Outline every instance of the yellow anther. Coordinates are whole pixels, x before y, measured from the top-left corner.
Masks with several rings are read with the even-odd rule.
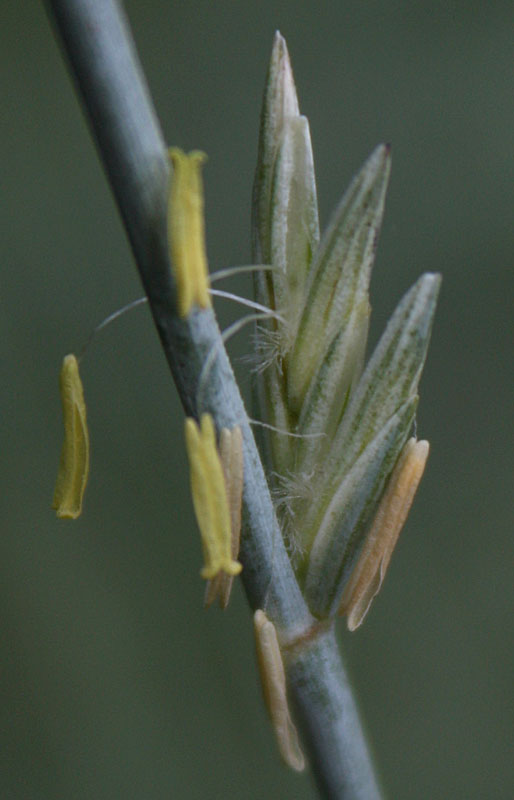
[[[193,418],[186,419],[185,428],[186,444],[190,465],[191,488],[194,508],[201,535],[205,564],[201,572],[202,577],[211,580],[222,571],[232,576],[239,574],[242,568],[240,563],[232,558],[231,543],[231,518],[222,464],[216,446],[216,439],[213,418],[208,414],[203,414],[200,427]]]
[[[86,420],[86,410],[82,383],[80,378],[77,359],[71,354],[64,357],[60,375],[60,390],[65,434],[52,506],[56,511],[58,517],[74,519],[81,515],[83,497],[87,482],[89,470],[89,438]]]
[[[392,553],[411,506],[424,470],[429,451],[429,442],[412,438],[405,445],[382,498],[357,563],[344,590],[339,611],[341,615],[346,614],[348,627],[351,632],[362,624],[374,598],[380,590],[389,564]]]
[[[194,304],[202,308],[210,308],[211,302],[208,287],[208,271],[206,258],[201,167],[207,157],[201,151],[193,151],[187,154],[178,148],[170,148],[169,155],[172,165],[168,211],[168,235],[171,259],[177,286],[179,316],[185,317],[189,314]]]
[[[231,430],[224,428],[220,432],[219,451],[225,482],[226,492],[230,511],[231,529],[231,555],[233,559],[237,559],[239,553],[241,524],[241,514],[243,483],[243,445],[241,427],[237,426]],[[205,605],[210,606],[218,596],[221,609],[225,609],[229,601],[233,580],[233,576],[222,571],[213,579],[207,583],[205,595]]]
[[[254,615],[254,628],[257,657],[264,699],[276,737],[280,754],[285,763],[295,771],[303,771],[305,764],[304,757],[300,747],[296,728],[291,718],[288,707],[284,666],[275,627],[262,610],[257,610]]]

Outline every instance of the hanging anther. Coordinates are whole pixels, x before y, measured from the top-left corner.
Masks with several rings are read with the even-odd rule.
[[[76,519],[81,514],[83,498],[89,472],[89,437],[86,419],[86,408],[84,399],[83,388],[75,355],[69,354],[64,358],[60,374],[60,391],[63,411],[64,439],[52,506],[60,518]]]
[[[220,432],[219,451],[223,471],[230,514],[231,528],[231,555],[233,560],[237,560],[239,552],[241,527],[241,516],[243,485],[243,442],[241,428],[237,426],[231,430],[224,428]],[[210,606],[218,596],[220,608],[225,609],[229,602],[233,580],[233,576],[221,570],[216,577],[208,581],[205,594],[205,606]]]
[[[222,464],[216,446],[216,439],[213,419],[210,414],[202,414],[200,427],[193,418],[186,418],[185,429],[186,443],[190,466],[191,487],[194,509],[201,535],[205,563],[200,576],[211,581],[221,570],[231,576],[241,573],[242,565],[232,557],[231,542],[231,517]]]
[[[200,168],[207,158],[204,152],[196,151],[187,154],[178,148],[170,148],[169,153],[172,169],[168,210],[168,236],[172,266],[177,285],[178,309],[180,317],[186,317],[195,304],[201,308],[209,308],[211,304],[208,288],[208,270],[205,244],[203,187]]]

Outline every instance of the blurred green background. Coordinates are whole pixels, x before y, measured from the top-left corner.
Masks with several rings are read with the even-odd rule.
[[[363,628],[351,636],[341,628],[341,640],[388,798],[513,798],[514,792],[512,741],[513,704],[512,367],[513,212],[513,8],[510,2],[351,0],[326,2],[130,0],[127,8],[167,141],[185,148],[203,148],[210,156],[205,172],[208,246],[211,268],[248,263],[250,201],[261,95],[274,29],[279,28],[288,40],[302,109],[310,119],[323,224],[355,171],[379,141],[393,142],[393,173],[372,287],[374,343],[398,299],[423,270],[441,270],[445,280],[422,387],[417,432],[433,444],[429,467],[380,596]],[[146,308],[136,310],[109,327],[93,344],[82,365],[92,440],[92,473],[83,517],[74,524],[56,520],[50,506],[62,435],[57,376],[63,354],[79,350],[95,323],[142,292],[121,224],[41,3],[2,3],[0,18],[3,89],[1,259],[2,449],[0,797],[32,800],[146,798],[314,798],[310,777],[290,774],[280,765],[262,705],[255,672],[250,615],[240,585],[227,612],[202,610],[201,552],[190,501],[182,431],[183,415]],[[247,391],[249,333],[229,344],[243,387]],[[220,320],[224,326],[241,311],[219,303]],[[249,295],[251,280],[239,280],[233,290]]]

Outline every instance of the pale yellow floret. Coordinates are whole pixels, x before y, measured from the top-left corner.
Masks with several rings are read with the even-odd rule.
[[[186,444],[190,465],[191,488],[194,508],[201,535],[205,563],[201,573],[202,577],[211,580],[222,571],[232,576],[239,574],[242,568],[240,564],[232,558],[231,541],[231,522],[229,505],[222,466],[216,446],[216,439],[213,419],[208,413],[201,416],[200,428],[193,418],[186,419],[185,428]]]
[[[305,764],[304,757],[300,747],[297,731],[290,714],[287,699],[285,671],[277,635],[275,627],[262,610],[257,610],[254,615],[254,628],[257,657],[264,699],[276,737],[280,754],[285,763],[295,771],[303,771]]]
[[[347,625],[351,632],[362,624],[374,598],[380,590],[395,546],[411,506],[425,467],[429,451],[429,443],[411,438],[405,445],[382,498],[358,561],[343,592],[339,613],[347,615]]]
[[[203,188],[200,168],[207,158],[205,154],[199,151],[193,151],[187,154],[178,148],[170,148],[169,155],[172,165],[168,211],[168,236],[172,266],[177,285],[178,309],[180,317],[186,317],[195,304],[201,308],[209,308],[211,303],[208,287],[208,271],[205,245]]]
[[[231,430],[224,428],[220,432],[219,451],[225,482],[226,492],[230,510],[231,530],[231,554],[233,559],[237,559],[239,553],[241,524],[241,514],[243,483],[243,446],[241,427],[237,426]],[[210,606],[218,596],[220,608],[224,609],[228,606],[234,577],[224,572],[219,572],[217,576],[207,583],[205,595],[205,605]]]
[[[89,470],[89,437],[86,419],[86,410],[82,383],[80,378],[77,359],[71,354],[64,357],[60,375],[60,391],[63,411],[64,439],[52,506],[56,511],[58,517],[63,518],[75,519],[81,514],[83,497],[87,482]]]

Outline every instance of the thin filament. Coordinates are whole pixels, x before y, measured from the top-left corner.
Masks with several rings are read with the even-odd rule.
[[[279,434],[295,438],[307,439],[325,437],[327,434],[324,432],[305,434],[291,432],[284,429],[278,428],[268,423],[258,420],[249,417],[249,424],[254,425],[260,426],[273,431]]]
[[[94,339],[99,332],[109,324],[127,312],[134,308],[147,303],[148,300],[147,296],[143,296],[127,304],[109,315],[100,322],[92,331],[82,348],[81,348],[77,357],[77,361],[79,362],[85,354]]]
[[[240,304],[258,311],[273,315],[274,318],[283,323],[285,323],[284,318],[271,309],[256,302],[222,290],[209,289],[209,294],[232,300]]]
[[[244,265],[246,266],[235,267],[231,267],[215,271],[215,272],[209,275],[209,282],[213,283],[238,274],[261,271],[272,271],[278,269],[271,265]]]

